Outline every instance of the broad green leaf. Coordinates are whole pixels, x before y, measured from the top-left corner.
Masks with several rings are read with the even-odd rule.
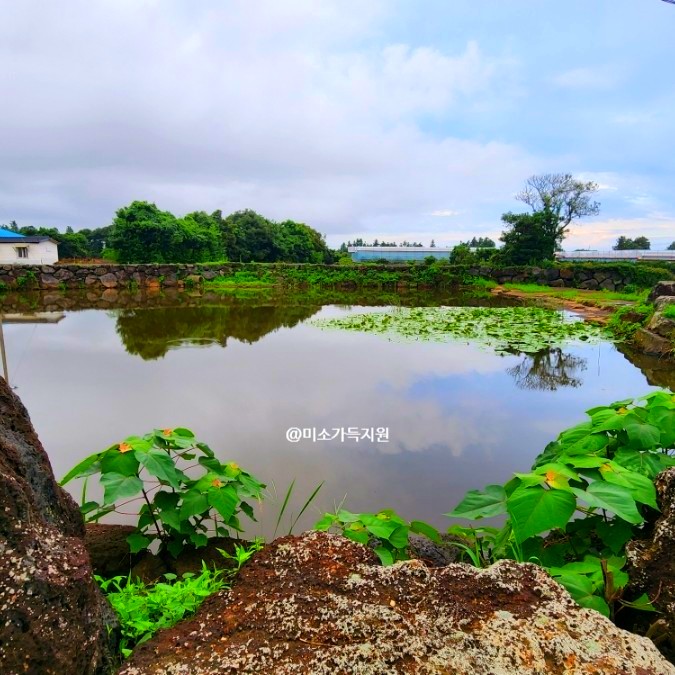
[[[654,607],[646,593],[644,593],[636,599],[632,601],[620,600],[621,604],[632,608],[640,611],[657,612],[656,608]]]
[[[138,552],[147,548],[151,544],[151,539],[139,533],[133,533],[126,538],[127,543],[129,544],[130,550],[132,554],[138,553]]]
[[[451,512],[444,515],[453,518],[464,518],[471,519],[501,515],[506,512],[506,493],[504,488],[500,485],[488,485],[483,492],[476,490],[472,490],[467,492],[464,498],[456,508]]]
[[[178,531],[182,531],[182,522],[179,516],[179,512],[174,508],[167,508],[159,511],[159,518],[161,522]]]
[[[378,521],[375,519],[366,519],[364,513],[361,519],[367,530],[374,536],[383,539],[388,539],[399,526],[391,521]]]
[[[641,474],[625,469],[616,463],[610,461],[600,467],[600,471],[605,481],[628,488],[635,501],[645,504],[658,511],[658,506],[656,500],[656,491],[653,481]]]
[[[383,566],[389,566],[394,563],[394,559],[392,554],[389,550],[382,546],[377,546],[379,547],[374,548],[374,552],[378,555]]]
[[[180,509],[180,516],[183,521],[193,516],[200,515],[209,509],[209,504],[208,500],[205,494],[195,490],[189,490],[183,494]]]
[[[176,489],[180,487],[180,474],[177,470],[170,456],[163,450],[157,448],[153,448],[146,452],[135,451],[136,458],[151,475],[167,483],[172,487]]]
[[[633,538],[633,527],[624,520],[618,518],[607,521],[602,520],[597,524],[596,531],[602,542],[614,553],[618,553],[624,549],[626,543]]]
[[[336,521],[336,517],[331,513],[326,513],[318,520],[314,524],[314,529],[320,532],[324,532],[330,529]]]
[[[191,533],[190,536],[190,540],[196,548],[200,548],[206,546],[208,543],[208,537],[201,533]]]
[[[571,493],[560,490],[550,490],[539,487],[527,487],[516,490],[507,500],[507,509],[511,519],[516,541],[521,542],[534,535],[542,533],[552,529],[564,527],[576,509],[576,501]]]
[[[599,508],[612,512],[622,519],[633,524],[639,524],[644,521],[637,509],[636,503],[629,489],[622,486],[601,481],[595,481],[586,490],[572,489],[577,497],[592,507]]]
[[[224,487],[208,490],[207,497],[210,505],[216,509],[226,523],[230,521],[236,510],[239,500],[235,490],[231,486],[227,485]]]
[[[442,540],[437,529],[430,525],[422,521],[413,520],[410,524],[410,530],[415,533],[425,536],[435,542],[440,544]]]
[[[649,450],[653,448],[659,447],[660,441],[660,430],[656,427],[650,424],[642,423],[634,423],[626,425],[625,429],[632,446],[640,450]]]
[[[63,477],[59,483],[62,486],[74,479],[91,475],[99,471],[100,465],[99,466],[100,454],[97,453],[86,458],[79,463],[74,467]]]
[[[369,535],[366,530],[361,528],[357,529],[353,529],[348,527],[343,530],[344,536],[354,541],[363,545],[367,545],[369,541]]]
[[[127,476],[137,476],[139,469],[139,463],[135,456],[133,451],[123,452],[116,448],[105,452],[101,458],[101,474],[111,473],[115,473]]]
[[[608,618],[610,614],[609,608],[604,599],[599,596],[594,594],[593,584],[587,577],[577,574],[566,574],[556,578],[557,581],[563,585],[573,598],[580,606],[596,610]]]
[[[99,508],[100,508],[100,504],[94,501],[90,501],[80,506],[80,511],[84,517],[89,513]]]
[[[409,543],[409,530],[408,526],[399,526],[389,535],[388,540],[395,548],[400,549],[406,549]]]
[[[127,476],[116,473],[107,473],[102,475],[100,480],[104,487],[104,505],[112,504],[120,499],[133,497],[142,491],[143,487],[142,481],[137,476]]]

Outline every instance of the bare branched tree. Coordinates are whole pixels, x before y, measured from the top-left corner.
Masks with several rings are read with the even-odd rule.
[[[515,197],[529,206],[534,213],[547,211],[552,213],[557,220],[556,240],[560,241],[565,237],[568,227],[573,220],[586,216],[598,215],[600,204],[591,198],[600,187],[594,182],[584,182],[576,179],[570,174],[543,174],[530,177],[526,182],[525,188]]]

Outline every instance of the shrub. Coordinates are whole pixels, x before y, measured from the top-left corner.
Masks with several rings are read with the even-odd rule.
[[[530,472],[517,474],[504,485],[489,485],[483,490],[470,490],[448,517],[475,519],[506,515],[506,522],[501,529],[452,526],[449,532],[462,536],[476,557],[482,560],[506,558],[536,562],[544,567],[563,584],[579,604],[610,616],[616,611],[616,605],[627,605],[641,609],[651,609],[649,598],[643,596],[630,602],[622,597],[628,581],[625,566],[625,544],[637,536],[647,516],[658,509],[654,481],[659,472],[675,464],[671,453],[675,446],[675,394],[660,390],[637,400],[629,399],[589,410],[587,421],[563,432],[536,460]]]
[[[188,428],[153,430],[143,437],[133,436],[85,459],[72,469],[61,481],[61,486],[76,478],[84,478],[81,510],[86,520],[94,521],[131,503],[141,502],[136,531],[126,538],[133,552],[139,552],[158,540],[161,554],[165,550],[176,557],[187,543],[199,547],[206,545],[208,533],[227,537],[232,531],[241,531],[238,515],[242,512],[255,521],[250,500],[260,500],[264,485],[233,462],[225,464],[218,460],[209,446],[197,440]],[[97,473],[105,492],[102,503],[86,500],[87,480]],[[202,475],[195,477],[188,476],[187,470],[200,471]]]

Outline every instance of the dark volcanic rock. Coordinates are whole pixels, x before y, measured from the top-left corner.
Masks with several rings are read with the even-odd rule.
[[[482,675],[577,674],[674,675],[675,668],[666,662],[649,640],[623,631],[596,612],[578,607],[566,592],[536,565],[502,561],[485,570],[459,564],[433,569],[416,559],[388,567],[378,566],[374,552],[347,539],[325,533],[313,532],[277,540],[254,559],[243,571],[233,590],[211,596],[194,617],[138,647],[119,675],[213,675],[223,673],[361,675],[413,674]]]
[[[652,302],[659,297],[666,296],[675,296],[675,281],[662,281],[657,283],[653,289],[648,297],[648,301]]]
[[[106,625],[113,626],[113,614],[94,582],[89,558],[83,542],[84,528],[79,510],[68,494],[57,485],[46,454],[34,431],[26,410],[4,381],[0,378],[0,674],[79,675],[101,674],[109,671],[110,647]]]
[[[675,473],[675,468],[670,468],[659,475],[656,482],[658,501],[661,508],[661,516],[656,522],[648,538],[630,542],[627,546],[628,571],[631,582],[629,591],[635,595],[647,593],[655,607],[661,612],[662,627],[656,629],[656,636],[662,640],[664,649],[671,655],[675,655]],[[648,621],[653,621],[656,617],[649,614]],[[648,617],[638,617],[644,619]]]

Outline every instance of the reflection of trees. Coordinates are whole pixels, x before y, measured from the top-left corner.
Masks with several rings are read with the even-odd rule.
[[[560,387],[578,387],[583,383],[578,374],[587,369],[586,359],[565,353],[559,348],[548,348],[532,354],[523,355],[523,360],[517,365],[506,370],[514,378],[517,386],[523,389],[555,391]]]
[[[291,327],[315,314],[320,307],[272,305],[258,306],[229,306],[179,307],[122,310],[117,316],[116,329],[128,353],[139,355],[145,360],[160,359],[170,349],[192,344],[218,344],[225,348],[229,337],[252,344],[279,327]]]

